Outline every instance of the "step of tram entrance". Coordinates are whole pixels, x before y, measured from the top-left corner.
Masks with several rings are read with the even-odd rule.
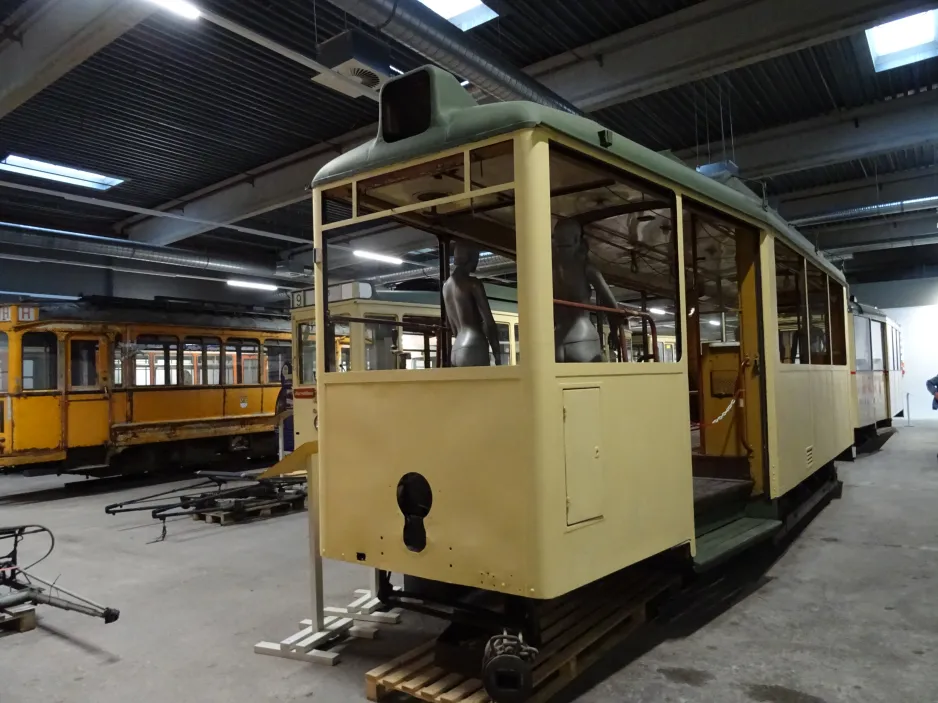
[[[744,510],[750,498],[753,484],[752,480],[743,480],[719,478],[707,478],[694,476],[693,481],[694,515],[698,536],[707,531],[706,526],[718,527],[737,518]]]
[[[783,523],[779,520],[749,517],[741,517],[699,537],[696,543],[697,553],[694,559],[694,569],[700,573],[716,566],[749,547],[757,543],[768,539],[781,528]]]

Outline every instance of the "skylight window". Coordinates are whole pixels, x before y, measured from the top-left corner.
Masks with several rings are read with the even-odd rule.
[[[0,170],[91,188],[98,190],[107,190],[122,183],[123,180],[73,168],[11,154],[0,162]]]
[[[424,5],[463,31],[467,31],[498,16],[499,15],[480,0],[418,0]]]
[[[865,31],[875,71],[879,72],[888,70],[938,56],[938,10],[932,10],[876,26]]]

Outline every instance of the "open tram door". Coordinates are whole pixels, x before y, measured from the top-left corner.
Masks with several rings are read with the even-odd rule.
[[[687,199],[684,203],[683,220],[687,329],[687,353],[694,487],[695,532],[697,539],[696,567],[709,568],[777,529],[777,521],[746,516],[751,499],[766,493],[767,458],[764,437],[764,360],[760,260],[761,231]]]

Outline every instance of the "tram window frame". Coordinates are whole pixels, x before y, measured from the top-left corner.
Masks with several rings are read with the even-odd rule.
[[[549,167],[551,230],[551,242],[558,223],[577,222],[580,241],[589,251],[588,259],[593,268],[601,273],[619,308],[623,297],[647,296],[655,305],[678,311],[683,309],[684,294],[679,273],[679,229],[676,192],[672,189],[649,181],[636,174],[581,152],[555,140],[550,140]],[[586,317],[599,334],[602,363],[635,363],[645,360],[666,363],[649,342],[647,354],[636,355],[628,348],[616,350],[631,328],[628,314],[623,310],[617,328],[624,329],[621,335],[612,333],[605,313],[590,311]],[[652,226],[656,224],[660,241],[635,257],[633,226]],[[572,300],[558,302],[554,299],[553,312],[556,326],[559,313],[592,302]],[[667,289],[667,295],[656,294],[652,285],[633,277],[642,272],[647,279],[660,279],[660,286]],[[674,364],[684,358],[684,342],[677,326]],[[646,314],[644,329],[650,329],[650,322],[660,328],[663,321]],[[634,211],[635,202],[647,202],[649,207],[639,212]],[[598,299],[595,304],[605,308],[607,304]],[[552,262],[558,250],[552,246]],[[614,280],[615,274],[623,280]]]
[[[109,358],[111,379],[111,386],[114,388],[122,388],[124,384],[124,377],[123,358],[124,348],[121,334],[117,334],[111,342]]]
[[[437,367],[436,359],[439,340],[439,329],[435,333],[427,329],[412,326],[408,328],[408,322],[412,325],[441,325],[441,319],[437,317],[431,317],[416,315],[404,315],[401,321],[403,325],[398,336],[400,350],[403,362],[402,367],[408,370],[423,370]],[[409,346],[416,337],[421,339],[419,346]],[[421,367],[416,365],[418,357],[422,363]],[[427,361],[427,353],[429,353],[429,365]]]
[[[225,340],[224,345],[224,356],[225,360],[224,371],[225,385],[260,385],[260,361],[261,347],[259,339],[251,338],[232,337]],[[245,347],[253,347],[255,356],[254,381],[245,381],[246,360],[244,359]],[[229,356],[232,352],[235,356],[233,368],[229,363]]]
[[[809,355],[810,363],[814,365],[831,365],[830,300],[828,277],[823,271],[811,262],[805,261],[806,269],[805,281],[807,290]],[[823,349],[815,351],[816,341],[819,336]],[[815,330],[820,330],[820,335],[816,334]]]
[[[193,336],[187,336],[182,339],[181,346],[182,365],[181,385],[188,387],[220,385],[221,375],[221,339],[217,337]],[[187,382],[186,374],[189,370],[185,362],[190,355],[194,355],[198,362],[193,361],[191,379]],[[209,362],[213,354],[218,360],[218,365],[214,367],[210,366]],[[214,375],[214,380],[210,377]]]
[[[264,378],[263,383],[269,385],[280,385],[282,382],[281,376],[284,365],[289,363],[292,367],[292,346],[289,340],[274,338],[267,338],[263,340],[264,358]],[[271,363],[271,359],[276,359],[276,366],[272,368]],[[276,354],[270,354],[272,349],[276,350]]]
[[[8,392],[9,374],[9,335],[5,332],[0,330],[0,393],[4,394]],[[0,422],[2,422],[2,417],[0,417]]]
[[[872,370],[877,371],[886,371],[886,356],[885,341],[883,329],[887,323],[870,319],[870,326],[871,354]],[[875,333],[877,328],[874,325],[878,326],[878,334]],[[877,358],[877,350],[879,354],[879,358]]]
[[[133,386],[137,388],[165,388],[179,385],[180,347],[180,338],[170,335],[149,335],[143,334],[136,337],[133,361]],[[143,369],[147,370],[148,382],[144,384],[138,383],[139,373]],[[148,362],[144,367],[138,364],[141,353],[146,353]],[[151,356],[151,353],[156,353],[162,351],[162,357]],[[156,382],[161,374],[163,378],[162,382]],[[162,364],[157,363],[161,358]]]
[[[363,318],[370,321],[362,324],[362,336],[365,347],[364,351],[365,371],[384,370],[393,370],[397,368],[397,361],[394,350],[400,348],[402,336],[399,332],[401,328],[397,325],[398,317],[394,315],[371,313],[365,313]],[[381,362],[387,360],[377,354],[378,350],[375,340],[379,338],[378,333],[390,329],[391,335],[390,365],[386,365]],[[379,337],[383,340],[387,338]]]
[[[296,329],[298,343],[297,356],[299,385],[306,386],[316,384],[316,356],[317,350],[316,327],[315,322],[299,322]],[[311,376],[306,375],[311,371]]]
[[[59,355],[59,341],[54,332],[24,332],[20,339],[22,353],[21,362],[22,392],[47,392],[60,390]],[[37,376],[36,369],[36,361],[44,366],[45,372],[42,376],[46,383],[41,387],[36,387],[35,380]],[[27,349],[40,350],[34,358],[28,358]],[[42,338],[47,344],[38,345],[38,338]],[[29,362],[29,372],[27,375],[27,362]],[[31,341],[35,342],[33,346],[28,345]],[[27,379],[29,379],[29,387],[27,387]]]
[[[505,366],[512,364],[511,353],[511,323],[496,320],[497,336],[499,351],[499,364]],[[490,363],[494,363],[494,356],[490,351]]]
[[[845,304],[846,292],[842,284],[828,276],[828,301],[830,313],[829,320],[829,337],[831,353],[831,364],[837,366],[846,366],[848,362],[848,355],[846,335],[846,308]]]
[[[81,391],[96,390],[101,388],[101,377],[98,370],[100,349],[100,339],[73,338],[69,340],[69,362],[68,387],[70,391]],[[90,368],[90,373],[87,378],[79,378],[84,381],[89,379],[90,383],[75,383],[76,375],[82,377]],[[90,359],[87,354],[82,355],[81,348],[92,348]],[[76,347],[79,347],[79,355],[76,359]]]
[[[871,327],[869,318],[860,316],[854,316],[854,338],[855,360],[856,371],[869,371],[873,370],[872,359]],[[860,334],[864,332],[863,336],[865,356],[861,357],[861,338]],[[861,364],[861,358],[864,363]]]
[[[776,239],[775,248],[774,272],[776,291],[776,326],[779,360],[784,365],[804,365],[810,363],[810,353],[805,351],[810,349],[810,342],[806,323],[809,319],[806,268],[807,263],[804,257],[786,244]],[[793,332],[792,346],[797,342],[797,351],[792,350],[787,359],[783,351],[783,334],[789,331],[780,329],[780,324],[783,314],[790,314],[790,309],[780,307],[779,295],[782,290],[779,285],[779,279],[786,280],[794,274],[794,285],[791,290],[798,292],[795,314],[796,318],[796,328]],[[788,261],[788,267],[781,269],[782,261]]]

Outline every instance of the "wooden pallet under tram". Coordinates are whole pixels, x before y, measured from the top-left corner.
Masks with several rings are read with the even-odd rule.
[[[545,604],[541,614],[543,643],[534,666],[534,687],[529,703],[544,703],[609,651],[622,642],[645,622],[649,603],[665,592],[677,587],[679,579],[673,575],[644,573],[639,577],[603,581]],[[380,701],[397,692],[431,703],[491,703],[480,679],[449,671],[434,664],[435,639],[366,673],[366,695],[370,701]]]
[[[5,609],[0,610],[0,631],[21,632],[25,632],[35,629],[37,625],[37,621],[35,611],[35,606],[31,604],[22,604]]]
[[[306,506],[306,496],[300,496],[284,500],[268,500],[246,507],[242,506],[237,508],[212,510],[193,513],[193,519],[225,525],[248,520],[271,517],[304,510]]]

